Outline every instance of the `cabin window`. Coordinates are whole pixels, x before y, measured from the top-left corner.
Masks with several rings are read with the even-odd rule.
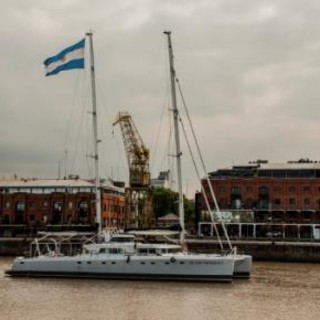
[[[143,265],[146,263],[144,261],[140,263]]]
[[[110,254],[119,254],[119,249],[117,248],[110,248],[109,251]]]
[[[143,254],[144,255],[148,254],[148,249],[139,249],[139,254]]]
[[[110,263],[115,264],[117,263],[113,261],[113,262]]]
[[[91,261],[87,261],[87,264],[91,264]]]
[[[105,265],[107,263],[104,261],[101,263]]]
[[[77,264],[81,264],[82,262],[81,261],[77,261]]]
[[[150,264],[154,265],[156,263],[154,262],[150,262]]]

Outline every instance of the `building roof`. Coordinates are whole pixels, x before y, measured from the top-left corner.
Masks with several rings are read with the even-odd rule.
[[[61,180],[55,179],[23,179],[19,180],[0,180],[0,187],[93,187],[94,185],[92,182],[80,179],[69,179],[65,180],[59,179]]]
[[[179,217],[176,215],[172,213],[170,213],[166,215],[159,218],[157,219],[161,221],[165,221],[169,220],[167,221],[171,220],[169,221],[175,220],[179,220]]]
[[[227,168],[219,169],[215,171],[209,173],[210,178],[248,178],[259,177],[264,178],[268,177],[279,178],[320,178],[320,161],[311,161],[308,159],[301,159],[297,161],[289,161],[285,163],[270,163],[265,160],[261,160],[254,162],[250,162],[244,165],[234,165]]]
[[[287,163],[265,163],[261,164],[258,168],[258,170],[320,170],[320,163],[318,162],[310,162],[306,163],[294,162],[289,162]]]
[[[23,179],[17,180],[0,180],[0,188],[25,188],[23,187],[30,188],[91,188],[95,187],[94,181],[90,181],[81,179]],[[113,190],[119,192],[124,192],[123,188],[115,187],[110,181],[106,181],[101,183],[101,187],[106,189]]]

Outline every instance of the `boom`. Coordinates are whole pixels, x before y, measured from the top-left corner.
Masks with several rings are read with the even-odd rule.
[[[140,228],[138,229],[150,228],[152,223],[152,191],[150,185],[149,156],[149,149],[145,146],[137,129],[129,113],[120,111],[113,124],[114,125],[119,124],[120,126],[128,163],[129,173],[129,186],[126,190],[126,227],[129,228]]]

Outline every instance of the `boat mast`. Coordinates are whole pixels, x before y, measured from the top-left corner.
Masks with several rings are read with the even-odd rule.
[[[174,65],[174,59],[172,47],[171,36],[171,31],[163,31],[167,36],[168,42],[169,56],[170,70],[171,90],[172,108],[174,124],[175,142],[176,149],[177,167],[178,192],[179,194],[179,211],[180,225],[181,227],[180,240],[182,244],[184,241],[185,227],[184,220],[184,207],[182,187],[182,183],[181,156],[182,154],[180,145],[179,128],[179,112],[177,107],[176,90],[175,82],[176,80]]]
[[[94,59],[93,42],[92,38],[93,34],[91,31],[85,34],[89,39],[90,63],[91,86],[92,98],[92,105],[93,127],[94,151],[93,157],[95,165],[94,164],[95,170],[95,201],[96,217],[96,221],[98,225],[98,233],[101,234],[101,206],[100,202],[101,200],[100,189],[99,166],[98,147],[99,139],[98,141],[97,120],[97,116],[96,95],[95,76]]]

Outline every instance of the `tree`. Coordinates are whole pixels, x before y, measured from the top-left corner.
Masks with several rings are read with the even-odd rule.
[[[153,207],[156,220],[157,219],[170,213],[175,213],[173,214],[179,215],[178,204],[178,193],[171,190],[172,189],[160,188],[155,188],[153,192]],[[184,197],[185,221],[185,226],[188,231],[194,229],[195,209],[194,202]]]

